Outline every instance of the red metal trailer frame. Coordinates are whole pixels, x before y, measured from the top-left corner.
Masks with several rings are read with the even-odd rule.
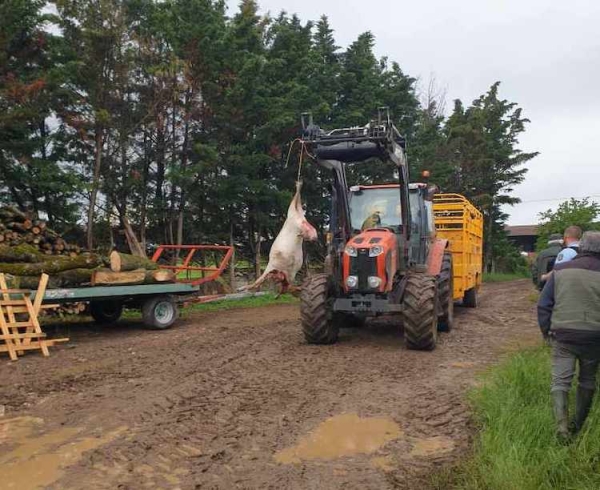
[[[197,286],[213,281],[220,277],[229,263],[234,252],[233,246],[207,245],[160,245],[153,255],[151,260],[157,263],[164,251],[168,250],[187,251],[187,254],[181,264],[173,265],[167,265],[159,264],[159,268],[173,270],[178,274],[183,271],[202,271],[203,277],[194,279],[177,279],[177,282],[182,282]],[[207,251],[214,251],[225,252],[220,262],[217,267],[206,267],[190,265],[195,254],[200,250]],[[205,277],[205,272],[211,273]]]

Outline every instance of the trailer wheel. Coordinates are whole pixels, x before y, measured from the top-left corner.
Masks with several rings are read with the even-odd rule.
[[[330,280],[328,274],[317,274],[306,279],[303,284],[301,295],[301,318],[302,328],[306,341],[311,344],[331,344],[336,342],[338,338],[339,328],[339,323],[334,321],[331,301],[332,297]]]
[[[463,297],[463,301],[462,304],[464,307],[475,308],[478,306],[478,301],[477,288],[475,287],[466,291]]]
[[[440,309],[440,313],[438,319],[438,331],[450,332],[453,326],[454,311],[453,290],[453,277],[452,256],[450,252],[445,252],[443,258],[440,274],[438,276],[438,292]]]
[[[406,283],[402,305],[402,315],[404,327],[404,336],[406,348],[416,350],[431,350],[435,349],[437,338],[438,304],[439,299],[438,294],[436,277],[420,273],[408,275]]]
[[[107,324],[117,322],[122,313],[123,307],[122,303],[118,301],[109,301],[92,301],[90,304],[90,313],[94,320],[99,324]]]
[[[178,313],[177,307],[175,301],[169,296],[158,296],[147,299],[142,306],[142,316],[145,326],[150,329],[159,330],[169,329],[177,319]]]

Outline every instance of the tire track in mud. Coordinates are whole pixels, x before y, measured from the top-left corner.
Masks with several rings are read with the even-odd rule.
[[[197,315],[173,330],[157,334],[115,329],[108,338],[87,338],[83,332],[76,347],[48,360],[28,358],[29,369],[13,369],[0,387],[9,387],[11,380],[29,388],[33,414],[43,414],[48,424],[74,423],[107,428],[127,424],[129,434],[91,452],[69,470],[54,488],[255,488],[346,488],[351,489],[424,488],[432,470],[455,460],[468,448],[471,435],[465,392],[473,385],[475,373],[497,358],[505,343],[522,344],[537,338],[528,282],[485,285],[478,310],[457,309],[457,327],[449,334],[442,334],[438,348],[432,352],[405,351],[399,329],[389,320],[373,321],[364,329],[343,331],[339,343],[332,346],[309,346],[301,336],[297,306],[283,306]],[[330,461],[318,460],[289,465],[276,464],[273,455],[292,445],[328,418],[345,413],[356,413],[363,417],[386,417],[398,424],[404,434],[370,455],[349,456]],[[30,374],[45,361],[52,367],[35,377]],[[51,363],[64,363],[60,369]]]

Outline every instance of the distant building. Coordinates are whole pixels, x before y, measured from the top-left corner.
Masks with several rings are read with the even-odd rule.
[[[522,251],[530,253],[535,251],[535,247],[538,237],[538,227],[535,225],[520,225],[516,226],[507,226],[505,227],[509,240],[517,246]]]

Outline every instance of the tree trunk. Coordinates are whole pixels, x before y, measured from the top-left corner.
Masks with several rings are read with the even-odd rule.
[[[257,231],[256,233],[255,258],[254,256],[255,262],[255,272],[256,278],[260,277],[261,273],[261,228],[257,218],[257,223],[256,227]]]
[[[145,257],[124,254],[114,251],[110,255],[110,267],[113,272],[122,272],[135,270],[140,268],[150,270],[154,270],[158,269],[158,265]]]
[[[48,257],[45,261],[37,263],[0,263],[0,272],[20,276],[38,276],[44,273],[53,274],[69,270],[82,268],[85,269],[91,269],[97,267],[103,263],[100,256],[93,254],[87,254],[74,257],[66,257],[62,256],[52,257]]]
[[[148,136],[146,128],[144,131],[144,164],[142,176],[141,204],[140,215],[140,240],[142,248],[146,251],[146,230],[147,210],[148,188],[149,172],[150,164]]]
[[[99,186],[100,175],[102,162],[103,134],[103,130],[101,126],[97,124],[96,126],[95,139],[95,159],[91,193],[87,219],[87,233],[86,242],[88,251],[93,249],[93,222],[95,214],[95,208]]]
[[[53,289],[69,287],[75,287],[90,284],[94,269],[74,269],[58,273],[49,277],[48,288]],[[17,289],[37,289],[39,284],[39,276],[7,276],[9,287]]]
[[[229,280],[231,289],[235,291],[235,253],[234,242],[235,244],[234,237],[234,233],[233,212],[232,207],[230,207],[230,231],[229,244],[234,250],[230,260],[229,271]]]
[[[188,88],[185,98],[185,106],[186,110],[185,119],[183,139],[181,151],[180,166],[180,174],[183,178],[180,180],[185,181],[185,173],[188,163],[189,122],[190,102],[193,93]],[[180,192],[179,207],[177,221],[177,229],[176,242],[179,246],[183,244],[183,236],[184,214],[186,194],[183,183],[180,187]]]
[[[485,249],[485,265],[484,270],[487,272],[492,272],[492,245],[493,223],[494,225],[493,216],[493,206],[491,203],[488,214],[487,232],[485,237],[484,235]]]
[[[0,245],[0,262],[5,263],[36,263],[42,261],[41,255],[36,247],[26,244],[13,246],[5,245]]]
[[[146,258],[145,250],[142,249],[141,245],[136,236],[134,231],[128,218],[125,214],[121,214],[121,222],[122,222],[129,248],[132,254],[133,255]]]
[[[155,208],[156,218],[159,229],[164,231],[166,223],[165,214],[166,205],[165,207],[164,191],[166,148],[165,135],[162,118],[157,121],[156,152],[156,160],[157,168],[156,173]],[[163,236],[164,243],[168,242],[166,241],[166,232]]]

